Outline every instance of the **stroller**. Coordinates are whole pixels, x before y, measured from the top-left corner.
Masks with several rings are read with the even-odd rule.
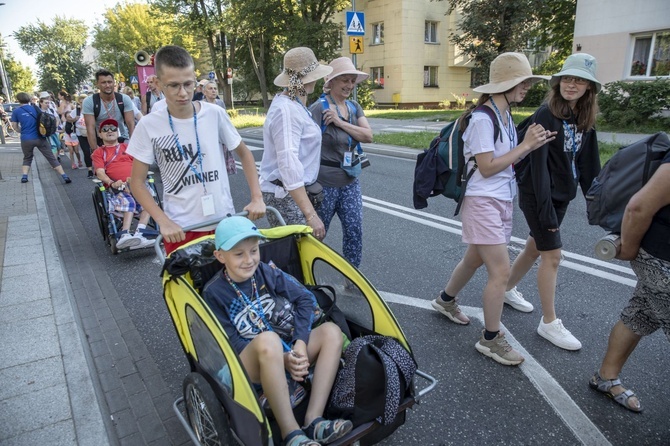
[[[212,255],[214,248],[214,235],[208,235],[186,244],[165,258],[157,240],[156,251],[164,262],[163,277],[164,298],[191,370],[183,381],[183,396],[174,403],[173,408],[194,443],[202,445],[281,445],[281,436],[271,414],[264,410],[253,385],[214,314],[199,294],[206,283],[222,266]],[[394,338],[411,354],[412,350],[397,321],[372,284],[352,265],[339,254],[311,235],[312,229],[300,224],[260,230],[266,239],[260,246],[261,261],[272,260],[274,264],[306,285],[328,285],[336,291],[336,305],[344,314],[352,339],[364,335],[378,334]],[[400,402],[397,415],[391,424],[382,425],[375,420],[357,426],[345,436],[335,441],[332,445],[372,445],[389,436],[405,422],[406,411],[434,388],[438,381],[417,369],[414,375],[427,381],[427,386],[417,392],[413,382]],[[275,209],[268,207],[268,212],[273,212],[283,224],[283,220]],[[209,221],[197,227],[211,226],[219,221]],[[186,418],[182,412],[181,406],[185,406]],[[294,411],[299,421],[298,406]],[[198,228],[189,226],[185,231]]]

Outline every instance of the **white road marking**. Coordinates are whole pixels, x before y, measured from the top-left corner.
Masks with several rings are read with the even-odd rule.
[[[582,444],[587,445],[610,446],[611,444],[598,428],[587,416],[555,379],[534,358],[514,337],[510,331],[501,322],[501,328],[505,333],[505,337],[511,346],[526,358],[519,368]],[[380,295],[388,303],[395,303],[433,311],[430,301],[392,293],[380,291]],[[481,308],[460,305],[461,310],[470,318],[478,320],[484,326],[483,313]]]
[[[462,223],[456,220],[420,211],[367,196],[363,196],[363,206],[372,209],[410,221],[458,235],[462,233]],[[633,271],[629,268],[567,251],[562,251],[565,257],[571,259],[585,263],[585,264],[565,260],[561,262],[561,266],[632,287],[636,286],[636,280],[620,275],[624,274],[635,277]],[[521,246],[525,246],[525,240],[512,236],[511,242]],[[610,269],[615,273],[604,271],[597,268]]]

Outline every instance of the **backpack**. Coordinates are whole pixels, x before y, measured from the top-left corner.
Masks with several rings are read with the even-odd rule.
[[[57,121],[55,117],[49,113],[42,112],[42,110],[33,104],[33,108],[34,107],[37,113],[36,119],[37,121],[37,130],[41,137],[46,138],[50,137],[56,133],[58,129],[58,125]]]
[[[93,95],[94,112],[94,116],[96,120],[100,112],[101,106],[101,100],[100,95],[101,94],[97,93]],[[114,91],[115,100],[123,118],[124,112],[124,106],[123,95]]]
[[[597,225],[610,232],[620,233],[624,211],[631,197],[643,187],[660,165],[663,158],[670,150],[670,140],[665,132],[659,132],[620,149],[604,166],[600,173],[594,180],[586,195],[588,222],[592,225]]]
[[[393,424],[398,413],[398,408],[405,397],[413,392],[413,376],[417,369],[417,365],[411,354],[396,340],[387,336],[371,335],[354,338],[344,353],[344,365],[338,372],[331,393],[327,409],[329,418],[343,418],[350,419],[355,427],[374,420],[385,426]]]
[[[432,141],[428,149],[424,152],[424,156],[419,155],[415,168],[415,191],[422,195],[417,189],[423,183],[432,181],[436,183],[428,196],[432,197],[440,194],[448,198],[454,199],[458,204],[455,211],[454,216],[458,215],[468,182],[477,169],[477,165],[474,156],[470,157],[466,162],[463,151],[464,144],[460,127],[461,117],[453,122],[446,125]],[[483,112],[490,118],[494,125],[494,141],[501,137],[498,121],[494,111],[489,107],[482,105],[475,108],[472,113]],[[426,171],[427,165],[422,163],[432,164],[435,168],[432,174]],[[468,173],[467,166],[471,161],[475,163]],[[435,158],[439,156],[446,167],[446,173],[440,161]],[[471,114],[466,118],[469,125]]]

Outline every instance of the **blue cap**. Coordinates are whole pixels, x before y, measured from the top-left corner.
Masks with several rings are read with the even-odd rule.
[[[252,221],[245,217],[239,216],[232,216],[222,220],[218,225],[215,231],[215,245],[216,249],[222,249],[225,251],[232,249],[236,244],[245,239],[253,237],[264,238]]]

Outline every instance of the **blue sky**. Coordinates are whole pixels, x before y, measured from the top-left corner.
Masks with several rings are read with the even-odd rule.
[[[33,57],[25,54],[11,35],[21,27],[31,24],[36,24],[38,20],[50,24],[55,16],[80,19],[84,20],[91,31],[94,25],[102,21],[102,16],[105,10],[114,6],[121,1],[118,0],[0,0],[4,5],[0,6],[0,32],[9,52],[18,60],[32,69],[36,68]],[[128,2],[131,3],[144,3],[143,0]]]

